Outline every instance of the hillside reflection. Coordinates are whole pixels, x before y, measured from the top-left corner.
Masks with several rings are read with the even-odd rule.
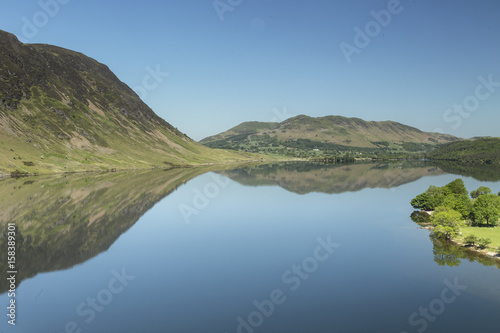
[[[16,265],[18,272],[18,283],[39,273],[65,269],[86,261],[105,251],[144,214],[157,203],[180,186],[196,176],[211,170],[206,168],[184,168],[165,171],[151,171],[45,176],[26,178],[8,178],[0,181],[0,195],[2,199],[0,203],[0,248],[7,248],[6,239],[7,223],[15,222],[17,228],[16,245]],[[7,253],[0,250],[0,271],[7,271]],[[3,278],[0,283],[0,293],[7,291],[7,281]]]
[[[394,188],[417,180],[426,176],[435,176],[445,174],[439,168],[423,163],[411,163],[407,162],[383,163],[330,164],[308,163],[301,163],[269,164],[219,172],[222,174],[241,184],[251,186],[260,186],[264,185],[279,186],[291,192],[302,194],[313,192],[332,193],[338,193],[359,191],[366,188]]]

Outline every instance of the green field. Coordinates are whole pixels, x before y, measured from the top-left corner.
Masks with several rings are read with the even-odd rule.
[[[492,243],[488,246],[489,250],[494,251],[500,247],[500,227],[489,228],[487,227],[466,227],[461,229],[462,234],[460,238],[460,242],[465,237],[472,234],[478,237],[482,237],[491,239]]]

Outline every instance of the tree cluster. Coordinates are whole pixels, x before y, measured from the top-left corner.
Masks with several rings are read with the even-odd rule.
[[[462,179],[457,179],[442,187],[434,186],[430,186],[428,190],[411,200],[411,205],[416,209],[427,211],[434,211],[430,219],[435,228],[434,232],[438,237],[449,238],[453,238],[459,230],[460,227],[466,223],[473,226],[494,226],[498,225],[500,214],[500,196],[492,193],[491,189],[482,186],[470,193],[470,197]]]
[[[493,165],[499,166],[500,162],[500,138],[479,138],[475,140],[466,140],[445,144],[439,147],[429,154],[428,158],[435,160],[440,160],[457,161],[465,163]]]

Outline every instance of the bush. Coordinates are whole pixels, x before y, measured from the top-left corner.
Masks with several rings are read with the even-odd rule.
[[[464,238],[464,242],[468,245],[476,245],[474,244],[478,241],[478,237],[472,233]]]
[[[492,242],[491,239],[483,237],[481,237],[477,240],[477,244],[478,248],[483,249],[484,249]]]

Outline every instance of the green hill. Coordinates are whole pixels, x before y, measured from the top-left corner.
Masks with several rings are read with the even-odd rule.
[[[350,151],[367,152],[376,150],[413,152],[422,151],[427,151],[439,144],[461,140],[451,135],[423,132],[413,127],[390,121],[377,122],[373,121],[367,121],[357,118],[349,118],[338,116],[329,116],[317,118],[301,115],[278,123],[245,122],[225,132],[204,139],[199,142],[209,147],[251,151],[260,151],[263,147],[268,151],[282,152],[287,149],[317,150],[328,151]]]
[[[244,155],[223,151],[214,151],[195,142],[158,116],[141,100],[135,92],[113,74],[108,67],[80,53],[49,45],[20,43],[15,36],[0,30],[0,173],[24,172],[35,173],[80,171],[114,169],[140,169],[171,165],[188,165],[248,159]]]
[[[500,138],[477,138],[475,139],[451,143],[443,145],[432,152],[428,156],[430,159],[451,161],[474,164],[482,164],[496,166],[500,166]]]

